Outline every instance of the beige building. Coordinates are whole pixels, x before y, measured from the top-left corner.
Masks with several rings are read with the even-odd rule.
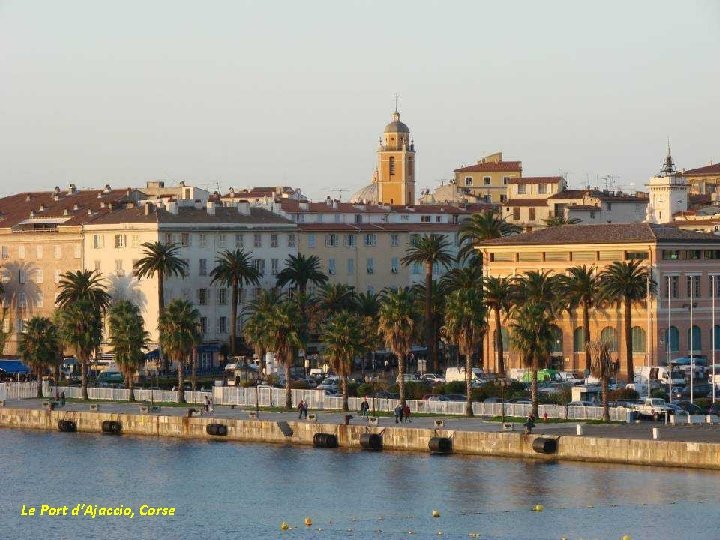
[[[712,359],[711,347],[713,332],[716,338],[716,349],[720,347],[720,319],[712,327],[712,278],[716,279],[716,296],[720,297],[720,238],[710,234],[682,230],[666,225],[637,223],[631,224],[568,225],[543,229],[519,235],[484,242],[481,248],[487,276],[518,276],[528,271],[549,271],[562,275],[571,267],[581,265],[595,266],[599,271],[615,261],[643,260],[659,285],[659,294],[646,303],[635,305],[632,310],[633,359],[635,366],[662,365],[671,360],[693,353]],[[582,311],[575,310],[564,313],[556,325],[556,344],[551,357],[551,367],[571,371],[583,371],[584,365]],[[622,306],[611,305],[591,312],[590,334],[592,339],[604,339],[613,343],[612,357],[621,359],[621,371],[626,371]],[[497,370],[497,355],[494,338],[496,330],[492,319],[485,343],[485,357],[491,370]],[[511,347],[508,332],[504,324],[505,359],[507,368],[523,367],[519,353]]]
[[[502,152],[497,152],[481,159],[476,164],[459,168],[454,170],[454,182],[456,190],[479,198],[488,203],[502,204],[509,198],[508,191],[508,185],[512,179],[522,178],[522,161],[504,161]]]
[[[682,176],[687,180],[691,194],[713,194],[718,192],[718,185],[720,185],[720,163],[716,163],[701,167],[682,171]]]

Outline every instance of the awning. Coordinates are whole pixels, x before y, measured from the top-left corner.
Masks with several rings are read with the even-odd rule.
[[[19,360],[0,360],[0,371],[1,371],[7,374],[25,374],[30,373],[30,369],[26,366]]]

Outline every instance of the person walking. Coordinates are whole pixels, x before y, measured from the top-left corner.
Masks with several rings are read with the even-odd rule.
[[[532,430],[535,426],[535,418],[532,412],[528,415],[528,417],[524,425],[525,427],[525,434],[531,434]]]
[[[411,413],[409,405],[406,404],[404,408],[403,409],[403,415],[407,422],[411,422],[410,415]]]
[[[298,410],[299,414],[298,419],[302,419],[304,412],[305,414],[305,409],[304,400],[301,400],[298,405]]]
[[[395,421],[396,424],[402,421],[402,406],[398,404],[394,409]]]
[[[60,401],[61,407],[64,407],[65,405],[65,394],[63,390],[60,394]]]
[[[365,398],[361,403],[360,408],[360,412],[361,416],[368,416],[369,406],[369,404],[366,397]]]

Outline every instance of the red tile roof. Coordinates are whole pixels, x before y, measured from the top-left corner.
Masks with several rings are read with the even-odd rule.
[[[720,175],[720,163],[718,163],[688,170],[685,170],[682,174],[682,176],[713,176]]]
[[[544,207],[548,206],[547,199],[509,199],[503,203],[503,206],[508,207],[531,207],[533,206]]]
[[[451,204],[419,204],[409,208],[401,205],[359,204],[335,201],[331,204],[324,202],[302,202],[294,200],[284,199],[278,202],[283,211],[290,213],[350,213],[354,214],[365,213],[385,214],[389,213],[430,214],[469,214],[492,207],[492,205],[469,205],[462,207]],[[307,210],[301,209],[301,205],[307,205]]]
[[[552,184],[564,182],[564,178],[560,176],[556,176],[554,177],[532,177],[512,178],[507,181],[507,184]]]
[[[490,162],[480,163],[455,169],[454,172],[460,173],[465,172],[522,172],[522,161],[502,161],[500,162]]]
[[[410,232],[427,233],[454,232],[459,230],[459,224],[417,223],[362,223],[358,224],[336,223],[299,223],[298,230],[305,232]]]

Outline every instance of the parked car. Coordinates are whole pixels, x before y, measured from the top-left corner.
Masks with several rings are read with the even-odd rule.
[[[463,402],[467,400],[467,396],[460,394],[446,394],[442,396],[445,398],[440,400],[442,401],[461,401]]]
[[[584,400],[578,400],[574,401],[571,401],[568,405],[568,406],[581,407],[585,407],[598,406],[598,405],[592,402]]]
[[[425,373],[420,379],[434,384],[437,383],[442,383],[446,382],[444,376],[433,373]]]
[[[691,415],[700,415],[705,414],[702,408],[688,401],[683,400],[679,401],[672,401],[671,405],[678,407],[686,412]]]
[[[650,417],[657,420],[665,415],[666,411],[672,414],[675,412],[675,407],[669,407],[666,401],[660,398],[645,397],[637,406],[636,404],[635,409],[641,417]]]

